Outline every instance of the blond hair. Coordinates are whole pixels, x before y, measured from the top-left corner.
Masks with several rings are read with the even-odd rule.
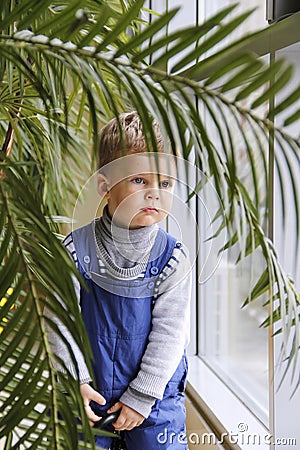
[[[100,133],[100,140],[98,160],[98,168],[100,168],[125,154],[140,153],[147,152],[148,150],[147,143],[143,131],[142,123],[140,118],[136,111],[121,114],[118,118],[120,122],[115,118],[110,121],[102,129]],[[163,137],[158,124],[154,119],[152,125],[156,143],[156,148],[154,145],[153,149],[149,149],[149,151],[165,152]],[[123,132],[123,137],[120,132],[120,125]],[[122,142],[122,136],[124,140]]]

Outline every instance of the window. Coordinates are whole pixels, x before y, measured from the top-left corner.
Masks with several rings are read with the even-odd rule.
[[[216,232],[217,226],[212,221],[217,203],[216,196],[213,188],[208,186],[189,207],[195,215],[198,226],[183,225],[183,230],[188,230],[183,237],[191,249],[200,245],[195,275],[194,306],[192,316],[192,337],[190,352],[195,357],[190,357],[190,381],[203,398],[210,389],[213,395],[204,398],[208,405],[223,423],[226,428],[233,431],[241,419],[241,413],[227,403],[222,413],[214,403],[233,401],[240,405],[249,412],[248,424],[252,423],[254,428],[256,423],[266,432],[269,424],[269,400],[268,383],[269,379],[268,362],[268,330],[258,327],[266,316],[266,310],[262,307],[262,303],[256,302],[241,310],[242,303],[249,293],[249,288],[263,268],[263,262],[259,252],[254,255],[251,263],[250,259],[245,259],[242,264],[235,265],[238,254],[235,248],[223,253],[221,258],[218,253],[227,240],[223,233],[215,240],[206,240]],[[178,0],[168,7],[180,5],[181,9],[173,28],[180,27],[195,23],[200,23],[231,3],[218,0],[194,0],[193,5]],[[253,6],[258,6],[257,10],[240,30],[241,36],[253,29],[266,26],[263,1],[257,0]],[[249,8],[249,3],[242,0],[234,15]],[[241,148],[240,161],[240,171],[245,170],[243,163],[244,154]],[[200,114],[205,115],[205,111],[200,107]],[[232,417],[228,418],[228,409]],[[219,389],[218,396],[214,390]]]
[[[249,287],[262,271],[263,267],[263,261],[259,254],[255,254],[251,260],[247,259],[236,265],[237,254],[233,250],[224,252],[219,263],[217,259],[218,252],[226,240],[222,234],[218,239],[212,241],[210,250],[203,244],[198,267],[198,355],[222,381],[264,424],[268,425],[268,329],[258,327],[266,317],[266,311],[262,304],[256,301],[241,309],[242,301],[249,295]],[[209,229],[208,217],[203,210],[203,205],[199,201],[198,210],[198,221],[200,229]],[[206,204],[212,203],[213,199],[206,195]]]
[[[196,220],[185,221],[180,200],[167,227],[171,233],[177,235],[187,244],[192,254],[192,260],[197,253],[198,257],[195,267],[191,332],[189,381],[193,389],[193,393],[197,392],[204,402],[228,431],[237,432],[239,424],[247,424],[249,431],[263,437],[269,432],[269,422],[272,430],[274,419],[276,437],[284,439],[294,438],[299,435],[297,421],[300,388],[294,397],[290,399],[291,392],[288,379],[279,393],[270,391],[271,397],[269,403],[269,387],[274,381],[269,371],[273,369],[272,353],[268,347],[271,340],[267,330],[259,327],[267,312],[257,300],[241,310],[242,301],[247,297],[250,285],[261,271],[263,262],[260,253],[253,254],[252,269],[250,259],[245,259],[243,264],[236,265],[237,249],[224,252],[221,259],[217,253],[227,240],[224,234],[211,241],[206,239],[213,235],[212,212],[215,200],[213,189],[208,189],[190,202],[189,209]],[[159,0],[149,0],[147,6],[157,11],[163,11],[177,6],[181,8],[168,30],[170,33],[180,28],[202,22],[205,18],[209,18],[219,10],[235,3],[231,0],[191,0],[187,3],[182,0],[163,1]],[[281,223],[282,211],[275,208],[275,244],[284,263],[291,274],[295,275],[295,267],[300,268],[299,255],[295,264],[291,257],[295,247],[293,239],[295,229],[291,230],[288,239],[283,239]],[[257,8],[244,25],[238,29],[241,36],[250,31],[266,27],[266,0],[240,0],[238,7],[232,14],[242,13],[251,8]],[[294,62],[299,60],[299,45],[283,52]],[[241,149],[239,170],[247,169],[247,165],[243,163],[243,149]],[[186,192],[182,189],[177,192],[179,198],[186,198]],[[268,443],[261,443],[260,450],[269,448]],[[174,55],[171,65],[183,55]],[[299,135],[299,124],[295,123],[295,133]],[[294,159],[293,169],[298,170],[299,166]],[[278,195],[275,178],[275,200]],[[275,350],[281,345],[275,339]],[[275,372],[276,383],[281,375]],[[205,115],[205,111],[200,108],[200,114]],[[179,226],[174,222],[180,217]],[[266,153],[270,149],[266,141]],[[287,222],[291,220],[287,211]],[[299,74],[299,62],[296,69]],[[243,178],[247,179],[246,170]],[[273,411],[273,401],[276,405]]]

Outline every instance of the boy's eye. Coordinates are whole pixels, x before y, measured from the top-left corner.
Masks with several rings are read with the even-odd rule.
[[[133,178],[133,182],[137,184],[142,184],[144,182],[143,178],[139,177],[138,177],[134,179]]]
[[[162,181],[160,184],[162,188],[166,188],[170,186],[170,185],[169,181]]]

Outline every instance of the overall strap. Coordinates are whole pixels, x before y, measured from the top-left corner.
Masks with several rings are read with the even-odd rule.
[[[99,268],[96,249],[95,238],[95,221],[94,221],[82,227],[72,231],[72,236],[77,256],[79,269],[82,269],[83,273],[98,272]]]
[[[159,229],[149,260],[145,276],[146,279],[152,277],[152,279],[149,283],[153,289],[153,294],[152,307],[154,306],[155,302],[158,297],[159,291],[159,287],[161,283],[168,275],[164,271],[164,267],[169,268],[172,272],[172,264],[170,264],[170,260],[174,258],[176,263],[176,259],[173,254],[175,248],[181,248],[182,244],[175,239],[175,238],[165,231],[161,229]]]
[[[149,262],[147,268],[145,277],[148,278],[159,274],[167,264],[172,256],[175,247],[182,246],[175,238],[165,231],[163,229],[159,228],[153,247],[150,254]]]

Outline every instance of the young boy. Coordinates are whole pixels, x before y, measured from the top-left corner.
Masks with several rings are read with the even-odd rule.
[[[110,413],[120,410],[120,415],[113,425],[116,430],[122,431],[128,450],[140,450],[161,449],[184,450],[188,448],[185,433],[185,419],[184,392],[187,369],[185,352],[188,336],[191,281],[189,260],[182,244],[158,227],[157,223],[166,218],[171,208],[176,174],[175,158],[165,152],[163,141],[158,125],[154,121],[153,128],[157,145],[157,153],[148,153],[140,119],[136,112],[119,115],[125,141],[126,152],[120,135],[118,122],[115,118],[101,130],[99,159],[98,192],[107,202],[101,218],[71,233],[64,241],[86,282],[86,289],[76,285],[83,318],[92,347],[94,374],[89,374],[78,348],[72,344],[78,365],[82,395],[87,416],[92,424],[100,419],[104,412]],[[69,361],[69,370],[75,377],[75,371],[65,346],[49,331],[54,351],[62,360]],[[96,444],[104,448],[110,448],[112,438],[97,436]]]

